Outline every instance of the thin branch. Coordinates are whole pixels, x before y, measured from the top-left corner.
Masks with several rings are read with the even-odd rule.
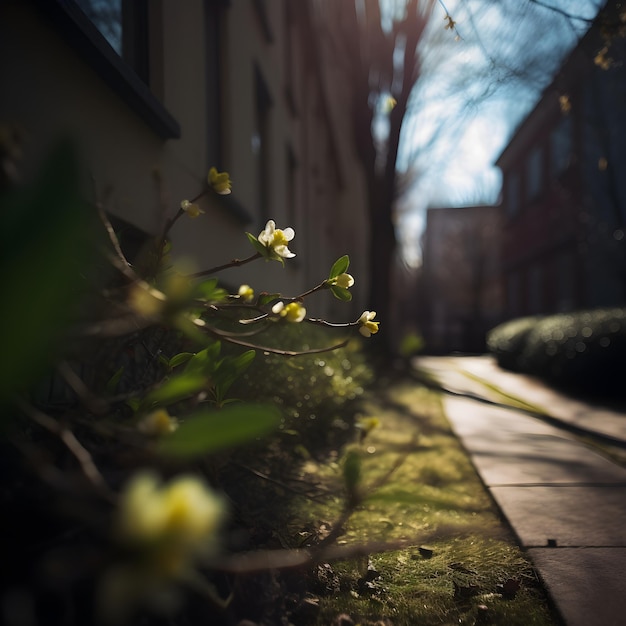
[[[212,268],[191,274],[186,277],[191,278],[197,278],[218,272],[233,267],[238,267],[242,265],[246,264],[255,260],[263,256],[258,252],[253,255],[245,259],[234,259],[228,263]]]
[[[71,430],[62,425],[56,420],[39,410],[20,398],[16,398],[16,403],[26,416],[43,428],[47,430],[58,437],[75,458],[78,462],[84,475],[91,484],[99,490],[109,495],[113,493],[106,483],[102,475],[95,464],[91,455],[88,451],[78,440]]]
[[[555,6],[549,4],[541,0],[527,0],[531,3],[541,7],[547,9],[564,17],[571,20],[575,20],[583,22],[587,24],[591,24],[594,22],[594,18],[588,18],[578,15],[571,13],[570,12]]]
[[[57,370],[61,376],[69,386],[76,394],[84,406],[91,412],[97,415],[103,415],[109,408],[107,402],[93,394],[87,387],[83,381],[70,366],[66,361],[61,361],[57,366]]]
[[[284,356],[300,356],[310,354],[317,354],[332,351],[344,347],[349,343],[349,338],[340,343],[332,346],[323,348],[311,349],[304,351],[299,351],[283,350],[251,343],[240,340],[230,335],[230,333],[224,332],[209,326],[202,319],[196,319],[191,322],[198,328],[219,339],[247,348]]]

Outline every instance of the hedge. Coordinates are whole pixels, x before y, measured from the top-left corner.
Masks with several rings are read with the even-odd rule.
[[[488,350],[495,355],[499,365],[507,369],[535,375],[556,386],[600,394],[626,395],[626,307],[583,311],[539,317],[525,317],[501,324],[488,333],[487,342]]]

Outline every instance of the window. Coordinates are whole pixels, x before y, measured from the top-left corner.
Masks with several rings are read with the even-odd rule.
[[[560,119],[558,124],[551,133],[550,141],[551,145],[551,166],[553,175],[557,176],[567,169],[571,161],[572,143],[572,120],[570,116],[565,116]]]
[[[530,154],[527,163],[527,191],[529,200],[535,199],[541,192],[543,184],[543,155],[541,147],[535,147]]]
[[[76,0],[76,2],[87,17],[103,36],[116,53],[130,66],[145,83],[149,84],[149,52],[148,29],[148,5],[146,0]]]
[[[505,188],[506,198],[506,212],[509,217],[513,217],[519,211],[520,203],[520,196],[521,190],[520,177],[517,172],[510,172],[505,180],[506,190]]]
[[[159,6],[146,0],[78,0],[80,4],[73,0],[35,0],[39,9],[84,62],[91,66],[101,79],[109,85],[148,126],[163,139],[180,138],[180,126],[148,87],[149,66],[148,29],[149,9]]]

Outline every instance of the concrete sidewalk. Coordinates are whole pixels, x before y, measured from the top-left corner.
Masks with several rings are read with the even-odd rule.
[[[626,414],[615,413],[564,397],[531,378],[499,370],[490,357],[419,357],[414,364],[432,374],[446,389],[502,402],[502,397],[495,388],[540,408],[557,421],[551,424],[519,411],[457,395],[444,395],[444,408],[453,428],[471,457],[479,474],[533,562],[566,626],[623,626],[626,621],[626,469],[608,460],[558,424],[571,425],[626,442]]]

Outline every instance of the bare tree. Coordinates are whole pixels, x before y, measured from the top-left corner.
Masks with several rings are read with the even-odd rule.
[[[342,63],[346,81],[350,82],[351,108],[354,140],[367,182],[370,226],[369,257],[370,290],[369,305],[381,319],[390,318],[392,294],[391,290],[393,262],[397,243],[392,209],[399,193],[399,181],[397,163],[402,133],[411,95],[421,73],[420,45],[437,0],[410,0],[386,3],[386,12],[381,13],[381,3],[377,0],[359,0],[337,3],[333,0],[326,0],[325,9],[335,11],[340,27],[334,42],[336,58]],[[377,342],[384,353],[391,350],[388,334],[385,341]]]

